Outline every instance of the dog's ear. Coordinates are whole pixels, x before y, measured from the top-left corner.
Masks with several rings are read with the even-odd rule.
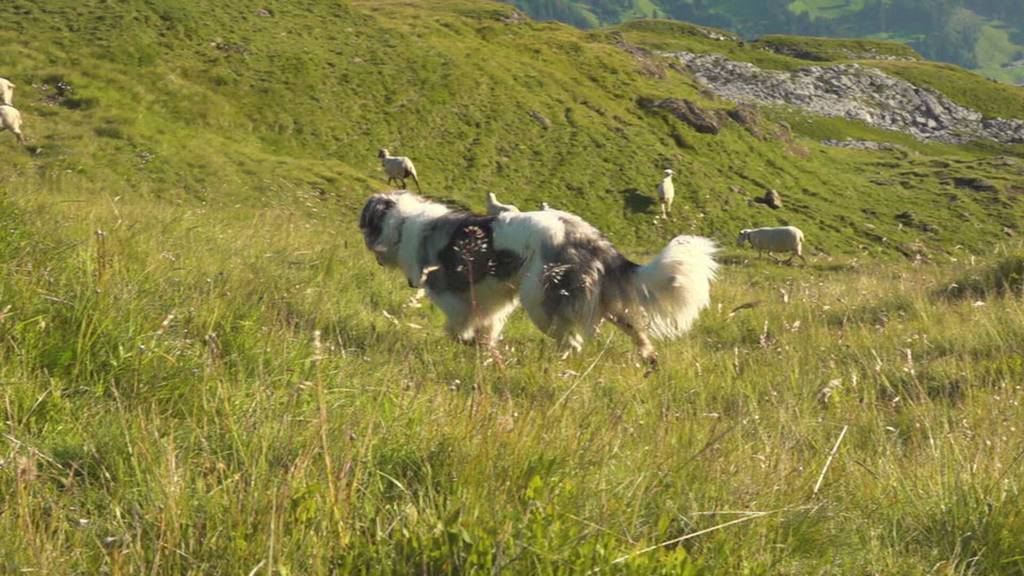
[[[374,195],[365,204],[360,217],[359,226],[363,233],[367,245],[375,244],[383,232],[383,226],[388,213],[396,206],[396,202],[392,199],[383,195]]]

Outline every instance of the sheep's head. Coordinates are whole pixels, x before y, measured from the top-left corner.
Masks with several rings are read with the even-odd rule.
[[[0,78],[0,103],[11,106],[13,102],[13,92],[16,85],[4,78]]]
[[[397,216],[397,202],[391,195],[381,194],[376,194],[367,201],[361,213],[359,225],[364,237],[365,246],[374,253],[379,265],[393,265],[397,263],[397,248],[401,238],[398,229],[401,220]]]
[[[741,230],[737,239],[737,246],[743,246],[744,242],[748,240],[750,231],[748,228]]]
[[[385,148],[380,148],[378,151],[378,158],[383,159],[389,156],[389,151]]]

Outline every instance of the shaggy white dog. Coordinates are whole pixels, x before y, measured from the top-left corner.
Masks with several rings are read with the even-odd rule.
[[[684,334],[709,302],[709,290],[718,266],[713,257],[717,249],[710,239],[692,236],[677,236],[650,262],[642,266],[627,259],[595,228],[576,215],[557,210],[523,212],[508,210],[496,215],[480,216],[454,210],[409,193],[375,194],[365,204],[359,223],[366,243],[381,265],[400,268],[411,287],[424,288],[429,298],[447,315],[447,333],[461,341],[494,346],[510,313],[520,301],[536,327],[557,340],[564,350],[578,350],[602,321],[609,320],[631,337],[642,357],[654,365],[658,359],[651,338],[671,339]]]

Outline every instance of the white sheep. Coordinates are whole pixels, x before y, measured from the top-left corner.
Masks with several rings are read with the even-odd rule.
[[[0,78],[0,103],[5,104],[9,106],[13,105],[13,93],[16,86],[15,84],[4,78]]]
[[[19,111],[9,104],[0,104],[0,131],[8,130],[14,133],[20,143],[24,144],[25,138],[21,130],[21,125],[22,119]]]
[[[672,176],[674,173],[670,168],[664,171],[664,178],[659,184],[657,190],[663,218],[667,218],[668,213],[671,211],[671,207],[674,197],[674,187],[672,181]]]
[[[771,254],[775,252],[792,252],[791,257],[784,262],[789,265],[795,257],[800,257],[803,262],[808,262],[802,254],[802,245],[805,237],[801,230],[793,226],[784,227],[770,227],[741,230],[737,241],[741,247],[746,241],[762,255],[766,252],[773,260],[780,261]]]
[[[391,157],[387,148],[381,148],[378,153],[378,158],[380,158],[385,172],[388,177],[388,184],[395,180],[400,181],[403,189],[406,188],[405,178],[411,177],[415,182],[417,186],[417,191],[421,190],[414,165],[408,157]]]
[[[495,216],[505,212],[520,212],[520,210],[514,205],[500,203],[493,192],[489,192],[487,195],[487,215]]]

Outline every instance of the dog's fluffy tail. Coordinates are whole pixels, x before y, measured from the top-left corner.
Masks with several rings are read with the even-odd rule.
[[[713,259],[718,249],[716,244],[708,238],[684,235],[675,238],[651,261],[635,270],[633,278],[637,303],[646,315],[649,334],[660,339],[670,339],[678,337],[687,331],[700,313],[709,304],[710,283],[714,280],[719,264]]]

